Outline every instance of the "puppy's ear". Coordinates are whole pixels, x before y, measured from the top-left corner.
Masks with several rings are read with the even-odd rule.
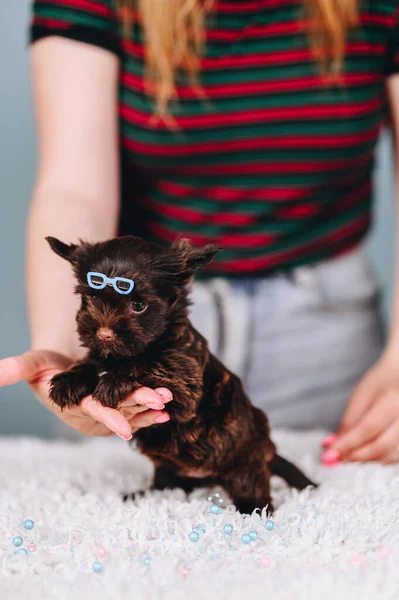
[[[183,238],[177,240],[172,244],[172,248],[177,251],[183,259],[186,267],[189,272],[194,273],[197,269],[202,268],[209,264],[220,249],[218,245],[211,244],[201,247],[194,247],[188,239]]]
[[[45,239],[49,244],[52,250],[58,255],[72,263],[75,257],[75,253],[78,246],[74,244],[68,245],[53,237],[46,237]]]

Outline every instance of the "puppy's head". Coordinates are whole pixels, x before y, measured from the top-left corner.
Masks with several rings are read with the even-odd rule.
[[[77,280],[76,292],[81,296],[81,306],[77,316],[78,332],[81,344],[104,358],[111,355],[128,357],[139,354],[151,343],[164,333],[170,324],[187,305],[187,285],[193,277],[196,270],[210,262],[218,250],[217,246],[211,245],[195,249],[187,239],[180,239],[167,249],[133,236],[128,236],[94,244],[83,243],[68,245],[52,237],[46,238],[54,252],[70,262]]]

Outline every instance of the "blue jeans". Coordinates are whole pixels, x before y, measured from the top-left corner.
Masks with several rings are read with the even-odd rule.
[[[383,332],[379,311],[379,287],[369,264],[361,249],[311,267],[298,268],[290,273],[259,279],[228,280],[219,278],[193,284],[191,319],[195,327],[208,339],[211,349],[225,365],[242,378],[246,390],[253,403],[264,410],[268,415],[272,426],[300,429],[319,428],[334,430],[338,425],[349,398],[360,378],[378,358],[383,348]]]

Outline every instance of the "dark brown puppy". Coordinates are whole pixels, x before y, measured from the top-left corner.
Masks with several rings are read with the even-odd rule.
[[[52,250],[71,263],[78,282],[75,290],[81,297],[81,307],[77,316],[78,332],[82,345],[89,350],[87,358],[69,370],[53,378],[50,393],[52,400],[61,407],[78,405],[86,395],[91,394],[104,405],[116,408],[129,393],[142,386],[170,388],[174,399],[168,406],[171,421],[138,431],[135,436],[139,449],[153,461],[156,466],[154,488],[182,487],[187,492],[200,485],[222,484],[239,510],[248,513],[268,505],[269,512],[273,511],[270,493],[270,475],[277,474],[299,490],[313,484],[296,467],[276,454],[276,448],[270,438],[267,418],[262,412],[252,406],[238,378],[224,367],[209,351],[206,340],[192,327],[188,317],[188,288],[196,270],[210,262],[219,248],[212,245],[194,249],[188,240],[179,240],[169,248],[163,248],[135,237],[124,237],[97,244],[67,245],[53,238],[47,238]],[[109,280],[118,277],[133,281],[135,287],[129,292],[130,282],[111,282],[102,277],[93,275],[90,284],[95,286],[104,285],[103,289],[93,289],[87,281],[89,272],[104,274]]]

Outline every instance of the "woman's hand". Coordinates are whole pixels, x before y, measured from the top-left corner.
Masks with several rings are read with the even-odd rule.
[[[108,436],[115,433],[122,438],[127,440],[131,438],[133,433],[141,428],[168,421],[170,416],[163,410],[165,403],[172,401],[172,393],[165,388],[159,388],[155,390],[143,387],[131,394],[117,410],[105,407],[88,395],[79,406],[61,411],[49,398],[49,385],[53,376],[67,369],[73,362],[66,357],[56,352],[43,350],[32,350],[20,356],[7,358],[0,361],[0,386],[8,385],[25,380],[46,407],[56,414],[64,422],[80,432],[90,436]],[[155,409],[150,410],[149,405]]]
[[[338,432],[324,441],[323,445],[329,449],[322,456],[323,464],[334,465],[341,461],[378,461],[388,465],[399,461],[399,351],[388,350],[382,357],[369,371],[360,382],[350,400]]]

